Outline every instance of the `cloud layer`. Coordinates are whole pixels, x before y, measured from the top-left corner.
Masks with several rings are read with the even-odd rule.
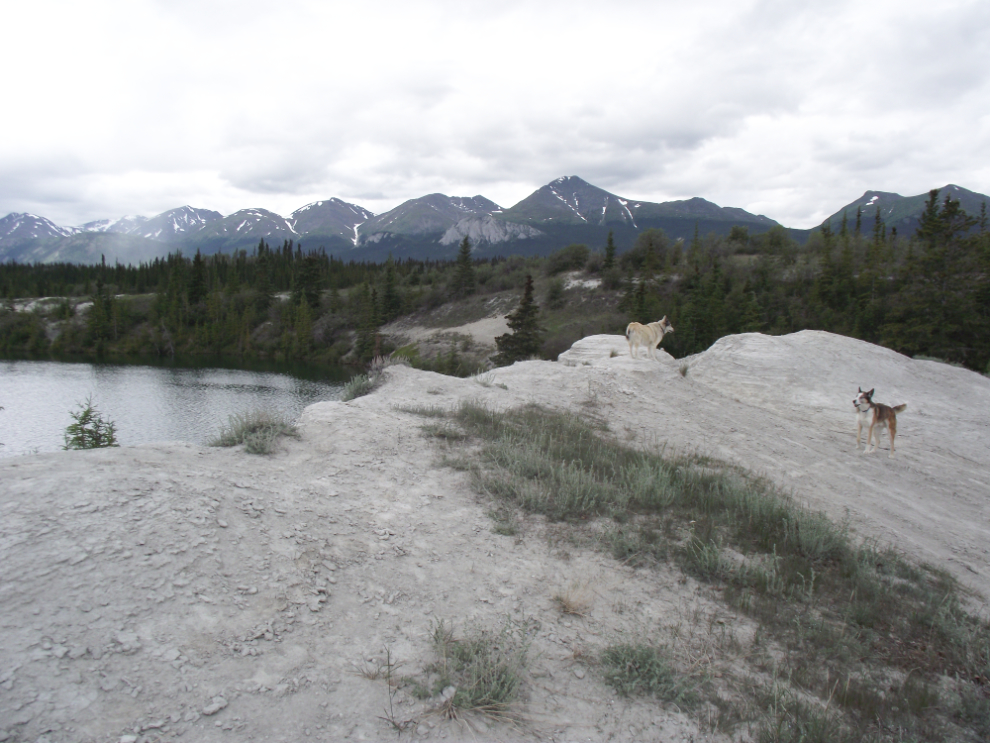
[[[94,0],[85,4],[39,0],[6,11],[9,40],[0,50],[6,81],[7,108],[0,145],[0,214],[28,210],[67,225],[129,213],[154,214],[184,203],[229,212],[254,205],[285,214],[310,201],[336,196],[380,212],[426,192],[486,196],[508,207],[557,176],[574,174],[625,197],[655,201],[700,195],[721,205],[742,207],[796,227],[809,227],[869,188],[913,194],[952,182],[986,193],[990,190],[990,97],[990,4],[974,0],[939,2],[818,2],[810,9],[783,0],[682,2],[449,2],[185,1]]]

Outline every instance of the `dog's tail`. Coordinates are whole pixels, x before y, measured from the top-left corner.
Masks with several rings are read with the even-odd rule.
[[[895,413],[899,413],[903,412],[906,408],[908,404],[900,404],[902,405],[894,406],[892,408]]]
[[[630,337],[632,327],[632,323],[630,323],[627,327],[625,335],[626,335],[627,339]]]

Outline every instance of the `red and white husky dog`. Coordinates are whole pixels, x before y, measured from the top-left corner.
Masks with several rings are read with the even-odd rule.
[[[906,410],[907,404],[889,406],[873,402],[872,397],[876,388],[866,392],[859,388],[859,395],[852,401],[857,411],[857,449],[859,445],[863,428],[868,425],[867,443],[863,453],[874,453],[879,445],[881,429],[887,428],[890,440],[890,458],[894,458],[894,441],[897,429],[896,414]],[[873,439],[873,448],[869,447]]]

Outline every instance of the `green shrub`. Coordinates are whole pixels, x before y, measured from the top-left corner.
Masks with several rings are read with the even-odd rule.
[[[87,397],[85,403],[79,404],[79,411],[69,413],[75,422],[67,426],[64,435],[64,450],[75,450],[114,447],[119,446],[116,437],[116,428],[113,422],[103,418],[98,412],[92,401],[91,397]]]
[[[590,250],[585,244],[572,244],[553,253],[546,259],[545,270],[546,275],[553,276],[565,271],[582,269],[588,261]]]
[[[556,277],[549,281],[545,300],[547,308],[554,309],[561,309],[564,305],[566,301],[564,284],[562,278]]]
[[[351,378],[345,385],[341,394],[341,400],[346,402],[371,393],[375,387],[375,382],[369,374],[362,374]]]

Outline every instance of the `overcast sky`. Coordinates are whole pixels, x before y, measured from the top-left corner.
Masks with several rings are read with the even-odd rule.
[[[257,206],[286,215],[306,203],[335,196],[379,213],[426,193],[487,197],[508,207],[560,175],[575,175],[623,197],[655,202],[696,196],[766,215],[790,227],[810,227],[869,189],[912,195],[951,183],[990,194],[990,3],[985,0],[834,2],[715,0],[476,2],[469,0],[369,2],[214,0],[34,0],[3,5],[4,42],[0,47],[4,109],[0,125],[0,215],[27,210],[66,226],[126,214],[153,215],[183,204],[229,212]]]

